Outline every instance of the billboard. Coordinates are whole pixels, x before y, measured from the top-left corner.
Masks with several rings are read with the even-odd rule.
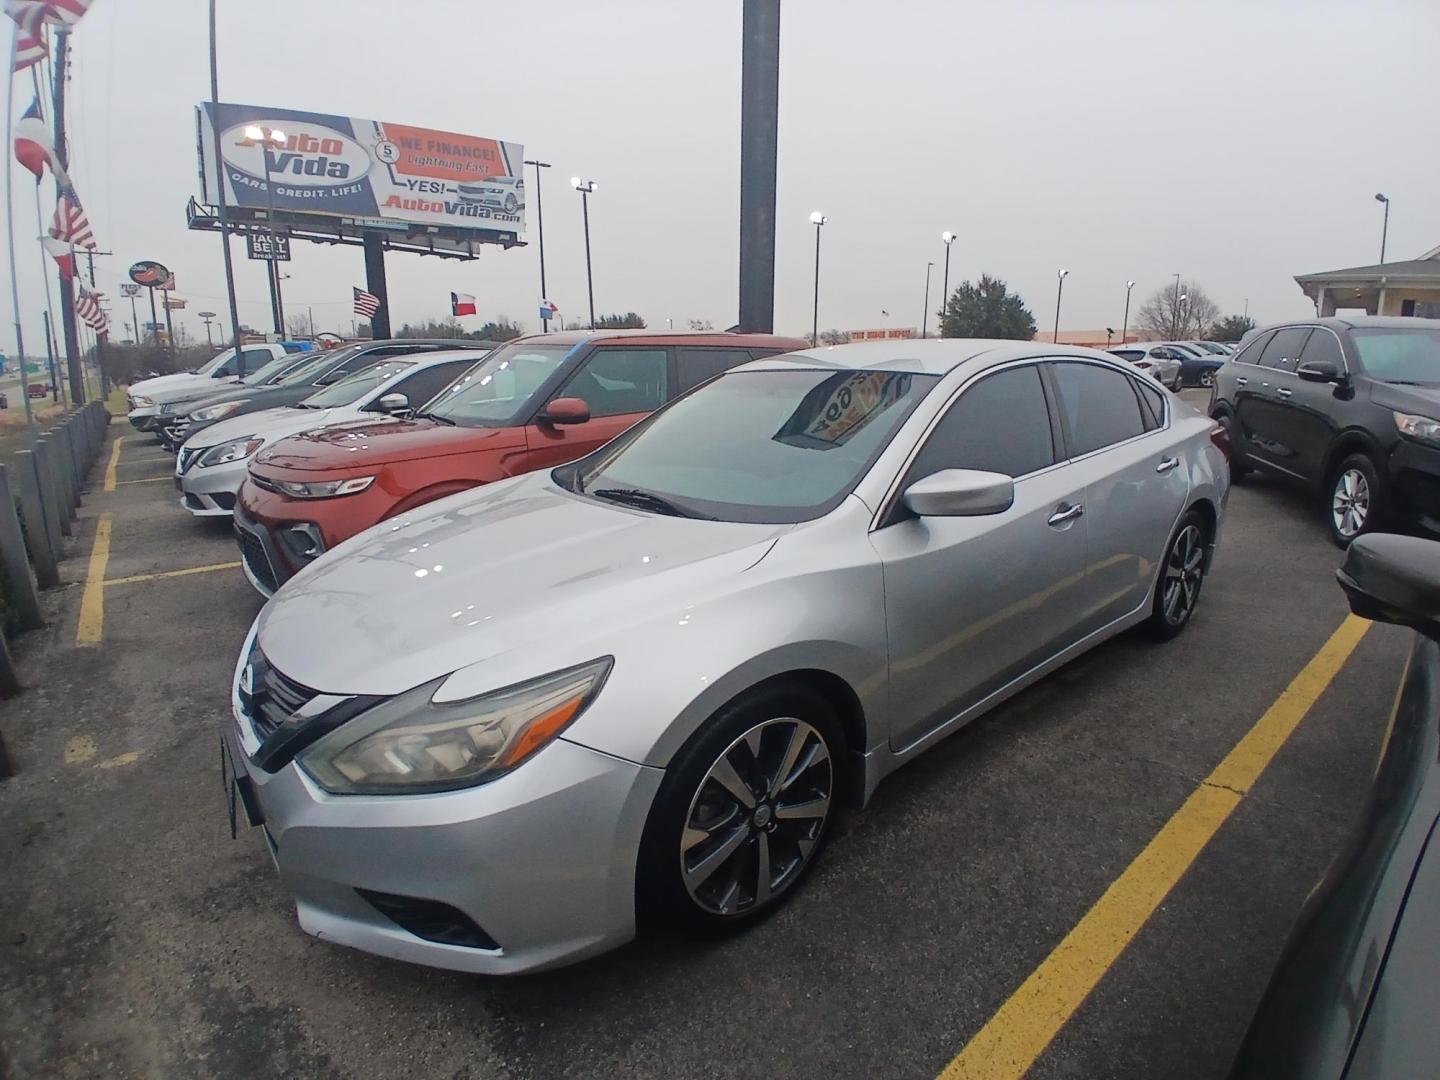
[[[214,159],[214,129],[219,127],[226,204],[253,210],[275,210],[350,218],[376,228],[419,225],[523,232],[525,201],[521,144],[359,118],[247,105],[203,103],[199,108],[201,179],[205,202],[217,203],[219,180]],[[284,135],[272,144],[247,136],[246,129],[255,127]]]

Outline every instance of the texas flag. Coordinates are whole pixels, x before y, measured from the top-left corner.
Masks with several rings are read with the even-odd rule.
[[[452,316],[476,315],[476,304],[474,295],[451,292],[450,296],[452,308]]]
[[[539,305],[539,318],[543,321],[549,320],[555,318],[559,311],[558,307],[548,300],[542,298]]]

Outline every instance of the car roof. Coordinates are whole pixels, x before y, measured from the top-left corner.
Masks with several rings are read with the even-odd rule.
[[[382,358],[377,364],[383,364],[391,362],[404,363],[421,368],[436,364],[464,360],[477,364],[482,357],[476,355],[477,350],[465,349],[445,349],[431,352],[412,354],[404,354]]]
[[[1386,329],[1406,329],[1418,327],[1427,330],[1440,330],[1440,319],[1431,319],[1408,316],[1381,316],[1353,315],[1291,320],[1273,323],[1256,328],[1245,335],[1246,340],[1257,335],[1273,329],[1288,327],[1322,326],[1337,330],[1373,328]]]
[[[542,334],[526,335],[504,344],[519,342],[538,344],[576,345],[584,343],[618,340],[632,341],[640,338],[651,344],[707,345],[746,348],[778,348],[790,351],[808,347],[808,340],[772,334],[720,331],[681,331],[648,329],[635,329],[571,330]]]
[[[831,367],[839,369],[877,370],[921,373],[942,376],[965,366],[980,369],[1019,359],[1069,357],[1102,361],[1121,368],[1125,366],[1114,356],[1102,350],[1034,341],[953,338],[949,339],[906,339],[869,341],[801,350],[756,361],[746,367],[751,371],[792,367]]]

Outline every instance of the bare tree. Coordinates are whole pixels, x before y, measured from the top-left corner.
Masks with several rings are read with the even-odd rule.
[[[313,335],[313,328],[307,314],[299,311],[286,316],[286,327],[291,338],[306,338]]]
[[[713,330],[713,323],[708,319],[690,318],[688,322],[689,329],[693,331],[709,331]]]
[[[827,345],[837,345],[849,342],[850,336],[848,332],[835,329],[828,329],[819,332],[819,343]]]
[[[1153,340],[1188,340],[1205,338],[1220,317],[1220,309],[1199,284],[1182,280],[1177,287],[1173,284],[1157,290],[1140,306],[1135,325],[1144,335]]]

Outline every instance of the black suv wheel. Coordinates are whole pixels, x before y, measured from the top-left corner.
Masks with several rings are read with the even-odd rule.
[[[1326,512],[1331,536],[1337,545],[1345,547],[1356,538],[1376,529],[1383,520],[1387,505],[1387,495],[1381,475],[1369,456],[1363,453],[1355,453],[1344,458],[1332,472],[1327,488]]]

